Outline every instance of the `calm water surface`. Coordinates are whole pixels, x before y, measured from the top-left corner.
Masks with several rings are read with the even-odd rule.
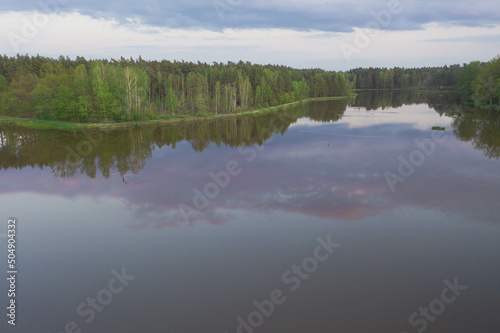
[[[500,117],[461,108],[448,96],[401,93],[361,93],[355,101],[316,102],[288,108],[275,114],[216,121],[110,131],[77,133],[0,127],[0,208],[4,238],[0,238],[6,270],[6,222],[9,217],[17,217],[18,294],[17,327],[9,327],[2,313],[2,331],[58,333],[63,332],[182,332],[250,332],[500,332]],[[2,308],[7,307],[7,283],[1,281]],[[445,131],[431,130],[443,126]]]

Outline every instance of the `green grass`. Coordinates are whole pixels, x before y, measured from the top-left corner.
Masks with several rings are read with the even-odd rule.
[[[0,124],[16,125],[29,128],[46,129],[53,129],[72,130],[85,129],[78,126],[83,124],[64,121],[55,121],[35,119],[25,118],[16,118],[12,117],[0,116]],[[84,124],[87,125],[92,125],[90,124]]]
[[[351,96],[312,98],[308,99],[276,106],[232,113],[215,115],[208,113],[199,113],[195,116],[185,115],[176,115],[165,117],[162,119],[142,121],[136,121],[109,123],[76,123],[64,121],[42,120],[38,119],[9,117],[5,116],[0,116],[0,124],[16,125],[29,128],[46,129],[71,130],[84,130],[92,128],[111,128],[132,127],[137,126],[188,121],[199,121],[223,118],[231,118],[243,116],[252,116],[280,110],[286,107],[307,102],[318,101],[339,100],[353,97],[358,94],[354,94]]]

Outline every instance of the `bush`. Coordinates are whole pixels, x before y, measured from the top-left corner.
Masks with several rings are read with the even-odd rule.
[[[145,120],[155,120],[156,118],[156,116],[154,112],[151,108],[147,108],[145,111],[145,118],[149,118]]]
[[[142,117],[141,117],[140,113],[139,113],[135,111],[133,113],[132,111],[131,118],[132,120],[136,121],[141,120]]]

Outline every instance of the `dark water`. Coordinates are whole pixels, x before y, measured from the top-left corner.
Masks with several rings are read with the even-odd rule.
[[[0,127],[0,208],[2,223],[2,266],[7,272],[7,218],[17,217],[17,315],[15,328],[6,323],[6,309],[2,314],[2,332],[182,332],[468,332],[500,332],[500,116],[459,108],[453,97],[399,91],[395,93],[363,93],[354,101],[313,102],[273,114],[235,119],[100,132],[62,132]],[[6,308],[8,284],[1,282],[2,308]],[[430,129],[444,126],[445,132]]]

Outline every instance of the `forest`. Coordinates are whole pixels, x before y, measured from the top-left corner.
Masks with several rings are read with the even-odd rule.
[[[346,78],[353,89],[371,89],[382,90],[405,89],[425,89],[453,91],[460,95],[463,103],[467,105],[492,107],[495,103],[500,106],[500,55],[485,64],[478,61],[473,61],[468,64],[439,67],[430,67],[409,69],[401,68],[395,68],[391,69],[383,68],[359,68],[351,70],[345,73]]]
[[[19,55],[12,57],[0,56],[0,115],[14,117],[77,122],[114,122],[164,119],[225,114],[275,106],[317,97],[351,96],[353,90],[362,89],[390,90],[415,89],[456,91],[461,96],[463,104],[491,107],[500,104],[500,56],[486,63],[472,62],[468,64],[439,67],[413,68],[356,68],[343,73],[318,69],[295,69],[285,66],[252,64],[244,61],[212,64],[162,60],[146,61],[141,58],[135,59],[88,60],[82,57],[72,58],[61,56],[57,59],[39,56]]]
[[[111,122],[162,119],[168,119],[172,117],[216,115],[280,105],[315,97],[351,96],[351,89],[342,73],[325,71],[320,69],[300,70],[287,67],[270,65],[264,66],[247,63],[216,63],[212,64],[170,61],[146,61],[142,59],[98,60],[87,60],[79,56],[74,60],[62,56],[57,59],[35,56],[19,56],[13,57],[3,56],[0,65],[0,115],[18,117],[79,122]]]

